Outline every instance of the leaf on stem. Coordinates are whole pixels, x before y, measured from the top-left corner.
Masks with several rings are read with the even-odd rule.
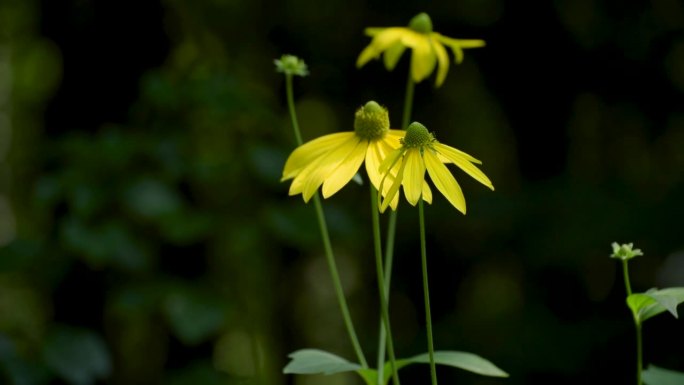
[[[649,365],[649,367],[643,372],[642,377],[644,382],[648,385],[679,385],[684,384],[684,373],[676,371],[661,368],[653,365]]]
[[[316,349],[302,349],[289,354],[291,360],[282,371],[286,374],[323,374],[327,375],[344,372],[355,371],[361,369],[361,365],[349,361],[331,353]]]
[[[675,288],[668,288],[660,290],[652,289],[644,293],[637,293],[630,295],[627,299],[627,304],[632,311],[636,321],[640,323],[667,310],[676,318],[678,319],[677,306],[684,301],[684,287],[679,287]]]
[[[458,351],[435,351],[434,356],[435,364],[454,367],[484,376],[501,377],[508,377],[508,374],[500,369],[489,361],[477,355],[471,353]],[[396,361],[397,370],[412,364],[429,364],[429,353],[425,353],[406,359],[400,359]],[[357,371],[364,379],[366,383],[373,384],[377,384],[377,371],[373,369],[361,369]],[[388,384],[391,378],[392,373],[391,362],[386,362],[383,371],[384,374],[383,383]]]

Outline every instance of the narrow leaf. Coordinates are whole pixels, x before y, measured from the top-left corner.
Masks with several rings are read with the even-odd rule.
[[[649,367],[643,372],[642,377],[644,382],[648,385],[679,385],[684,384],[684,373],[676,371],[666,369],[658,367],[653,365],[649,365]]]
[[[343,372],[356,371],[362,367],[360,365],[350,362],[343,358],[325,351],[314,349],[304,349],[293,352],[289,356],[291,360],[282,371],[286,374],[290,373],[295,374],[326,374],[326,375]]]

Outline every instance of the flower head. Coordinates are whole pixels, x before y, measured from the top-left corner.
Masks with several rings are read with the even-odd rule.
[[[393,178],[384,179],[380,184],[392,183],[379,207],[382,212],[388,207],[388,203],[398,195],[399,188],[403,186],[404,193],[409,203],[415,206],[421,198],[426,200],[422,194],[426,170],[435,186],[455,208],[465,214],[466,210],[465,198],[460,187],[448,169],[445,164],[453,163],[479,182],[494,190],[492,183],[486,175],[473,164],[481,164],[481,162],[464,152],[438,142],[425,126],[417,122],[413,122],[408,126],[404,137],[401,141],[402,146],[389,155],[381,165],[380,172],[386,175],[396,174]]]
[[[614,241],[611,246],[612,246],[613,252],[610,256],[612,258],[620,259],[624,261],[631,259],[637,256],[642,256],[643,252],[639,249],[633,249],[633,243],[623,244],[621,245]]]
[[[303,77],[309,74],[308,68],[305,62],[301,59],[296,56],[284,54],[280,59],[275,59],[274,63],[276,67],[276,71],[283,73],[287,75],[294,75]]]
[[[365,33],[373,38],[371,43],[362,51],[357,60],[357,67],[361,67],[372,59],[376,59],[384,52],[384,64],[389,71],[393,70],[406,48],[412,49],[411,66],[412,79],[416,82],[420,82],[432,73],[438,63],[438,71],[436,79],[436,86],[440,86],[444,81],[449,68],[449,57],[445,45],[453,51],[456,63],[460,64],[463,60],[463,49],[483,47],[486,43],[482,40],[460,39],[453,39],[432,31],[432,23],[430,17],[425,13],[420,13],[410,20],[409,27],[371,28],[366,28]]]
[[[403,130],[390,130],[388,111],[375,102],[370,101],[356,111],[353,131],[328,134],[301,145],[293,151],[286,161],[281,181],[293,179],[289,191],[290,195],[302,194],[306,203],[322,184],[323,197],[328,198],[337,192],[353,178],[365,160],[367,174],[372,184],[379,190],[382,178],[379,170],[380,164],[387,155],[401,146],[400,139],[403,135]],[[429,188],[425,183],[427,201],[432,198]],[[398,197],[387,202],[394,208],[398,202]],[[388,184],[383,193],[389,189]],[[391,174],[389,179],[394,180]]]

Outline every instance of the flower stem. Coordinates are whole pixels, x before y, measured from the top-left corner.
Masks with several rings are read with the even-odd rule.
[[[626,291],[628,296],[632,295],[632,291],[630,283],[628,268],[628,263],[627,259],[622,261],[623,269],[623,275]]]
[[[637,350],[637,385],[642,385],[642,368],[643,364],[642,351],[642,341],[641,324],[637,322],[636,325]]]
[[[390,210],[390,214],[388,222],[387,238],[386,242],[384,276],[385,274],[385,295],[389,303],[389,289],[391,281],[395,240],[397,216],[398,210]],[[409,69],[405,95],[404,106],[402,118],[402,129],[406,129],[410,121],[412,109],[414,89],[415,84],[412,77]],[[385,356],[386,334],[383,323],[380,321],[380,330],[378,344],[378,353],[377,357],[378,373],[378,385],[383,385],[383,373]]]
[[[298,123],[296,112],[294,105],[293,86],[292,78],[293,78],[292,74],[286,74],[286,91],[289,113],[298,147],[303,144],[302,138]]]
[[[641,324],[638,318],[637,319],[635,315],[634,319],[636,331],[637,355],[637,385],[642,385],[642,373],[643,361]],[[623,273],[624,281],[627,294],[628,297],[632,295],[632,291],[629,277],[628,262],[627,258],[622,260]]]
[[[340,308],[348,334],[360,364],[364,368],[368,367],[367,363],[356,334],[345,297],[332,248],[325,218],[319,194],[317,191],[313,196],[313,199],[316,210],[318,223],[324,247],[326,259],[333,283]],[[302,145],[302,139],[295,110],[294,103],[292,81],[292,74],[286,74],[286,89],[288,105],[290,115],[294,132],[298,145]]]
[[[420,231],[421,253],[423,285],[427,334],[429,358],[432,385],[437,385],[436,367],[434,357],[434,347],[432,331],[432,324],[429,297],[429,289],[427,265],[426,239],[425,232],[424,207],[422,198],[419,201],[419,213]]]
[[[400,385],[397,368],[390,322],[388,306],[388,301],[389,283],[385,281],[383,267],[381,244],[379,213],[377,205],[377,191],[371,184],[370,193],[374,244],[377,278],[378,288],[380,296],[381,312],[381,316],[387,338],[386,343],[391,365],[393,381],[395,385]],[[384,367],[384,362],[378,364]],[[380,348],[384,350],[384,343]]]
[[[402,129],[406,129],[410,122],[412,110],[414,90],[415,86],[410,69],[408,75],[407,85],[406,89],[402,122]]]
[[[397,216],[397,210],[391,210],[388,224],[385,254],[385,260],[384,271],[385,283],[384,292],[388,302],[389,302],[389,298],[393,261]],[[384,367],[386,347],[386,333],[382,319],[380,325],[380,332],[378,342],[378,353],[377,357],[378,375],[378,385],[384,385]]]

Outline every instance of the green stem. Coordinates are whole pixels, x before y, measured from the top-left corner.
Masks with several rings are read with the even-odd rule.
[[[634,319],[636,331],[637,355],[637,385],[642,385],[642,370],[643,364],[642,341],[641,324],[639,320],[635,315]],[[624,259],[626,260],[622,260],[623,274],[624,282],[627,294],[628,297],[632,295],[632,291],[630,282],[628,266],[628,260]]]
[[[642,368],[643,364],[642,358],[643,360],[642,353],[642,341],[641,324],[637,322],[636,325],[637,350],[637,385],[642,385]]]
[[[393,261],[396,228],[397,216],[397,210],[391,210],[388,224],[385,254],[385,262],[384,269],[385,283],[384,292],[388,302],[389,302],[389,298]],[[377,357],[378,375],[378,385],[383,385],[384,368],[386,345],[386,332],[382,320],[380,323],[380,332],[378,342],[378,353]]]
[[[397,214],[398,210],[391,210],[389,219],[385,255],[385,266],[384,270],[385,278],[385,290],[386,296],[389,302],[389,289],[391,280],[392,272],[395,238],[396,230]],[[415,84],[412,77],[409,69],[402,118],[402,129],[406,129],[410,122],[412,109]],[[382,385],[385,355],[386,333],[383,323],[380,321],[380,330],[378,344],[378,353],[377,357],[378,373],[378,385]]]
[[[626,291],[628,296],[632,296],[632,291],[630,283],[628,268],[628,263],[627,259],[622,261],[623,271],[623,275]]]
[[[425,309],[428,346],[431,377],[432,385],[437,385],[436,367],[434,357],[434,347],[432,329],[432,324],[429,297],[429,289],[427,265],[426,239],[425,232],[424,207],[422,197],[419,202],[420,241],[421,243],[421,255],[422,267],[423,285]]]
[[[293,76],[290,74],[286,74],[286,91],[289,113],[295,136],[298,146],[302,146],[303,142],[301,134],[298,123],[296,112],[294,105],[293,87],[292,80]]]
[[[319,227],[324,247],[326,259],[333,283],[340,308],[348,334],[358,359],[363,368],[367,368],[368,366],[356,334],[345,297],[332,248],[325,218],[319,194],[318,192],[313,195],[313,199],[316,210]],[[286,74],[286,89],[288,106],[293,128],[298,145],[302,145],[302,139],[295,110],[292,86],[292,75]]]
[[[404,108],[402,120],[402,129],[406,129],[410,122],[412,110],[414,90],[415,84],[412,78],[411,72],[409,69],[406,91],[405,95]]]
[[[379,218],[379,213],[377,205],[377,191],[371,184],[370,192],[373,232],[376,267],[378,288],[380,296],[381,312],[381,316],[385,330],[387,335],[387,339],[386,343],[391,365],[393,381],[395,385],[400,385],[397,368],[390,322],[388,306],[388,283],[385,282],[383,267]]]

